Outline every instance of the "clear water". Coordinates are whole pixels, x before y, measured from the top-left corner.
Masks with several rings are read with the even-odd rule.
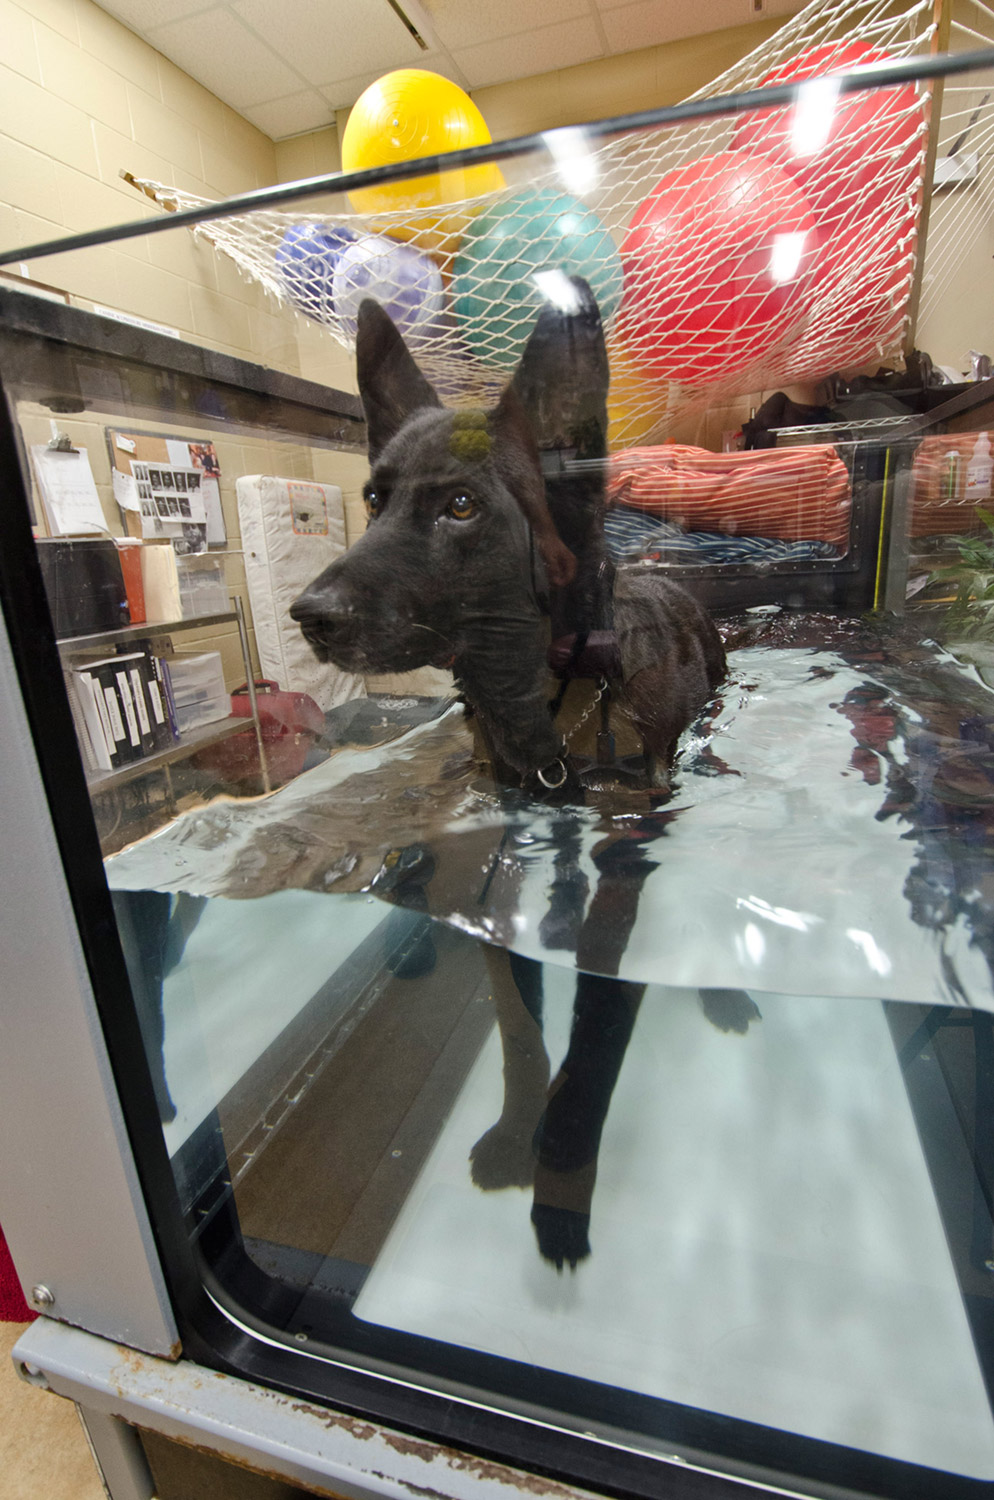
[[[338,894],[366,891],[528,957],[634,981],[803,993],[813,986],[825,994],[994,1008],[990,960],[994,917],[988,868],[994,837],[994,697],[973,671],[932,647],[832,619],[758,614],[731,657],[731,675],[709,714],[685,738],[671,794],[658,805],[611,786],[589,795],[593,806],[556,810],[495,792],[474,759],[472,736],[459,708],[383,748],[343,752],[267,800],[218,803],[185,817],[107,862],[112,887],[249,899],[292,888]]]
[[[458,706],[381,748],[344,750],[269,798],[201,808],[106,863],[118,901],[158,913],[137,930],[136,967],[162,967],[163,1061],[174,1114],[163,1128],[190,1209],[209,1220],[221,1162],[251,1261],[300,1293],[283,1331],[318,1348],[367,1331],[425,1339],[521,1370],[564,1372],[603,1392],[603,1422],[617,1424],[619,1392],[704,1410],[955,1473],[994,1479],[985,1308],[992,1298],[989,1150],[980,1128],[988,1104],[981,1066],[992,1022],[990,841],[994,838],[994,697],[976,675],[939,651],[869,627],[759,612],[741,623],[722,695],[685,740],[670,796],[659,800],[604,784],[582,809],[551,809],[497,793],[475,758],[471,730]],[[479,1382],[501,1389],[491,1363]],[[653,1431],[630,1417],[639,1442]]]

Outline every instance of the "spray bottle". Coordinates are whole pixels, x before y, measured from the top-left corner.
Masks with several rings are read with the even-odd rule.
[[[966,472],[965,501],[970,504],[982,504],[991,500],[992,478],[994,463],[989,434],[983,430],[978,435]]]

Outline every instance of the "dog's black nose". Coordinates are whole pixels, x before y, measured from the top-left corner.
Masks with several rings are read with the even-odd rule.
[[[289,611],[292,618],[299,624],[306,635],[319,635],[327,643],[344,643],[356,636],[357,620],[354,604],[344,589],[333,587],[302,594],[291,605]]]
[[[289,612],[292,618],[300,625],[315,623],[321,619],[323,614],[322,601],[318,595],[306,592],[301,595],[290,605]]]

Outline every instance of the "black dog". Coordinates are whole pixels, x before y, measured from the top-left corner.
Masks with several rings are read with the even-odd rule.
[[[544,314],[530,340],[518,372],[492,412],[445,410],[411,357],[388,315],[372,300],[360,307],[357,341],[358,383],[367,418],[371,477],[365,493],[370,523],[364,535],[298,598],[290,609],[318,656],[357,673],[403,671],[426,665],[451,666],[480,723],[499,781],[538,790],[565,785],[570,771],[548,709],[548,616],[554,642],[613,633],[612,675],[648,752],[663,775],[669,769],[679,736],[711,697],[726,670],[723,647],[713,623],[697,601],[675,584],[639,568],[613,569],[604,552],[601,524],[606,423],[607,364],[598,314],[584,282],[575,282],[583,301],[577,314]],[[535,433],[557,467],[565,446],[572,467],[546,479]]]
[[[554,801],[580,800],[581,784],[548,708],[549,623],[555,651],[567,673],[609,677],[643,740],[651,779],[667,777],[681,732],[698,716],[725,673],[724,649],[710,617],[687,592],[648,570],[612,568],[605,552],[602,529],[608,368],[599,312],[585,282],[573,280],[574,306],[566,313],[549,306],[539,319],[513,380],[491,412],[446,410],[420,372],[386,312],[369,300],[360,308],[357,343],[359,388],[367,419],[371,476],[365,492],[370,525],[348,553],[320,575],[290,609],[318,656],[355,672],[403,671],[425,665],[450,666],[481,727],[498,782]],[[505,1103],[499,1123],[473,1148],[473,1177],[482,1188],[535,1182],[533,1217],[542,1253],[561,1267],[588,1254],[587,1229],[600,1135],[644,987],[605,976],[602,960],[579,974],[570,1049],[552,1088],[541,1033],[542,965],[494,948],[487,951],[505,1058]],[[595,859],[600,881],[594,900],[610,908],[621,954],[651,862],[638,840],[609,837]],[[576,945],[578,968],[586,969],[582,929]],[[566,869],[560,889],[574,889],[575,873]]]

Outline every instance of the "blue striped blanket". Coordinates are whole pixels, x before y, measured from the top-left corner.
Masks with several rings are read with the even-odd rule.
[[[679,557],[687,561],[727,563],[797,561],[835,558],[839,556],[837,549],[829,543],[813,540],[786,541],[756,536],[734,536],[721,533],[685,531],[672,522],[661,521],[659,517],[631,507],[617,506],[607,511],[605,522],[605,537],[609,554],[616,561],[656,550],[665,551],[668,558]]]

